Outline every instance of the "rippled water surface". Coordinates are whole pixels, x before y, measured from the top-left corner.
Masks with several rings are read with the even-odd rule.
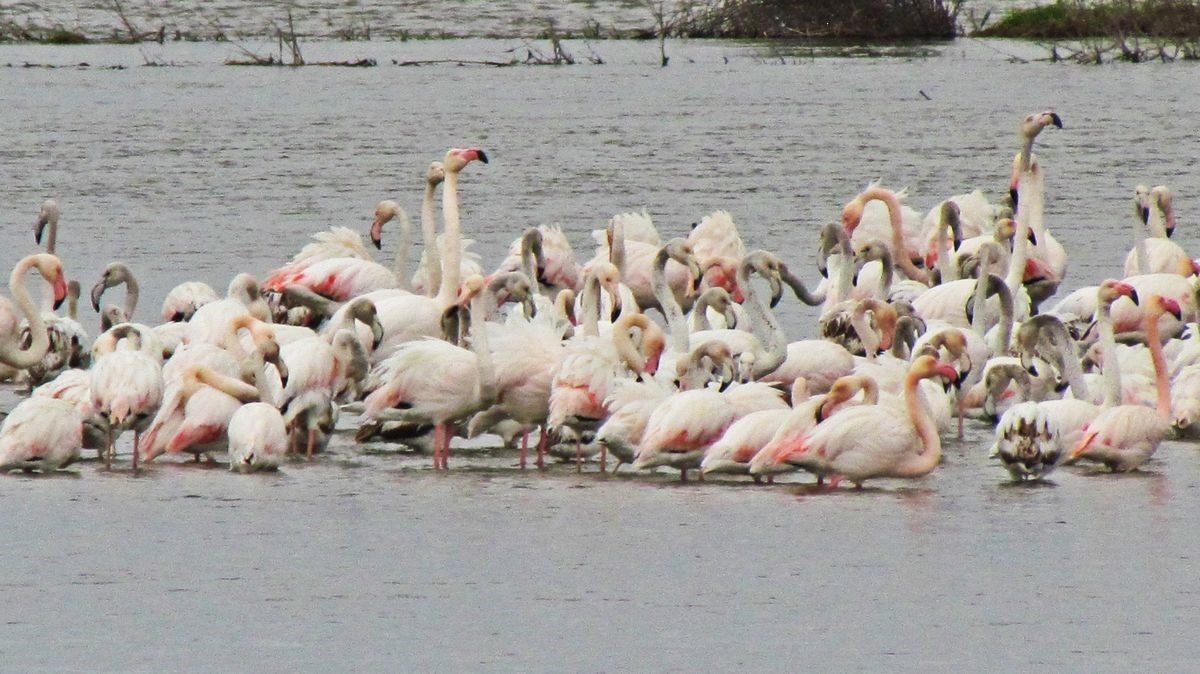
[[[1107,476],[1064,468],[1050,484],[1013,487],[985,457],[991,430],[969,424],[966,439],[947,443],[945,464],[925,480],[876,482],[864,493],[813,494],[798,483],[769,487],[713,482],[680,486],[669,476],[575,474],[570,467],[520,475],[512,453],[463,449],[447,475],[433,475],[428,460],[339,436],[330,455],[262,477],[164,462],[136,476],[86,463],[64,476],[0,479],[1,659],[12,671],[557,670],[669,669],[1004,670],[1185,669],[1197,658],[1200,457],[1194,444],[1168,442],[1139,475]],[[712,208],[730,209],[750,247],[771,247],[814,282],[815,231],[872,178],[909,190],[909,202],[923,211],[948,195],[980,187],[997,199],[1006,188],[1020,117],[1054,106],[1068,127],[1043,133],[1037,149],[1047,173],[1047,222],[1072,255],[1062,293],[1116,273],[1128,247],[1127,204],[1134,184],[1166,182],[1175,188],[1181,243],[1194,249],[1197,182],[1194,67],[1187,64],[1087,68],[1011,62],[1000,51],[1038,57],[1036,48],[962,41],[922,58],[856,59],[780,57],[753,45],[694,42],[670,45],[671,67],[656,68],[654,45],[616,42],[592,45],[606,64],[568,67],[394,67],[390,59],[504,59],[513,41],[313,44],[308,58],[378,58],[378,68],[235,68],[218,65],[235,51],[228,45],[60,48],[0,46],[0,63],[91,63],[92,68],[1,68],[0,267],[34,250],[30,229],[39,201],[54,195],[64,211],[59,247],[69,275],[91,286],[108,260],[125,259],[143,282],[139,319],[153,320],[165,291],[186,278],[223,286],[237,270],[263,275],[299,249],[308,235],[337,223],[365,231],[375,201],[392,196],[417,213],[424,167],[452,145],[479,144],[493,160],[462,173],[463,224],[490,267],[525,225],[560,221],[586,258],[589,232],[617,211],[646,207],[664,232],[677,235]],[[814,314],[789,300],[782,304],[789,338],[811,337]],[[181,67],[140,68],[146,56]]]

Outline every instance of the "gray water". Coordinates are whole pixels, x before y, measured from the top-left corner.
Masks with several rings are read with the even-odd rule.
[[[947,441],[945,464],[922,481],[878,481],[863,493],[813,494],[798,481],[769,487],[725,482],[679,485],[669,476],[575,474],[570,467],[520,474],[512,452],[461,449],[447,475],[434,475],[427,460],[381,445],[354,446],[349,415],[330,455],[259,477],[161,461],[136,476],[86,463],[64,476],[0,479],[1,662],[12,671],[616,670],[621,669],[1014,670],[1185,669],[1196,659],[1199,459],[1195,444],[1168,442],[1139,474],[1111,476],[1061,469],[1049,484],[1014,487],[985,456],[991,429],[969,424],[966,439]],[[910,189],[909,202],[923,211],[949,195],[980,187],[998,199],[1006,188],[1019,118],[1054,106],[1068,127],[1043,133],[1037,150],[1047,173],[1047,222],[1072,255],[1063,293],[1121,271],[1129,193],[1138,182],[1173,186],[1182,245],[1194,249],[1196,92],[1193,64],[1086,67],[1010,62],[1005,53],[1039,57],[1037,47],[960,40],[925,58],[844,59],[775,54],[755,45],[695,42],[668,44],[672,66],[658,69],[653,44],[613,42],[593,45],[607,63],[598,66],[243,69],[218,65],[235,51],[228,45],[63,48],[0,46],[0,63],[91,63],[91,69],[1,69],[0,268],[34,250],[30,227],[41,199],[54,195],[64,211],[59,250],[69,275],[90,286],[111,258],[128,261],[143,283],[139,319],[154,320],[162,297],[175,282],[199,278],[222,288],[237,270],[263,275],[298,250],[310,234],[335,224],[366,230],[374,202],[389,195],[417,213],[423,168],[452,145],[479,145],[493,160],[462,173],[463,223],[490,267],[516,233],[530,224],[561,222],[586,259],[590,231],[619,211],[646,207],[666,234],[679,234],[712,208],[730,209],[750,247],[770,247],[814,282],[815,231],[871,179]],[[513,40],[312,45],[308,58],[504,58]],[[811,337],[813,313],[788,299],[782,309],[790,338]],[[181,67],[138,67],[147,54]]]

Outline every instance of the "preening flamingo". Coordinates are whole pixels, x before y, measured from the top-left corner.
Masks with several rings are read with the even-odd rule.
[[[288,452],[288,439],[283,417],[275,407],[261,402],[252,402],[240,406],[229,420],[227,430],[228,438],[229,466],[231,471],[248,472],[277,469]]]
[[[58,308],[67,296],[67,286],[61,263],[53,254],[42,253],[25,257],[16,264],[10,276],[9,283],[12,300],[0,296],[0,363],[21,370],[38,364],[46,354],[51,344],[42,313],[36,309],[25,285],[25,275],[31,269],[37,269],[44,280],[51,285],[54,308]],[[20,320],[18,309],[26,320],[31,338],[27,348],[22,349],[20,343]]]
[[[75,407],[69,402],[48,397],[36,396],[24,400],[8,414],[0,428],[0,472],[7,472],[15,469],[48,472],[64,468],[79,459],[82,442],[82,419]]]

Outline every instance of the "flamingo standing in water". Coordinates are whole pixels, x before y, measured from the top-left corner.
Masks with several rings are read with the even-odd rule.
[[[957,379],[957,372],[952,366],[926,354],[913,362],[905,379],[902,405],[888,404],[856,407],[847,409],[819,424],[806,436],[796,454],[811,453],[829,474],[831,489],[845,478],[860,488],[865,480],[880,477],[916,478],[930,473],[939,463],[941,456],[941,443],[936,423],[930,415],[928,404],[919,388],[921,380],[940,376],[950,381]]]
[[[1127,472],[1135,469],[1147,461],[1170,431],[1173,420],[1171,406],[1170,385],[1158,327],[1158,317],[1164,313],[1171,313],[1178,318],[1181,310],[1176,301],[1153,294],[1146,303],[1145,320],[1146,339],[1154,365],[1157,396],[1155,414],[1148,414],[1146,408],[1140,405],[1119,405],[1107,408],[1086,426],[1084,436],[1069,454],[1072,459],[1083,459],[1103,464],[1114,472]]]
[[[52,254],[42,253],[25,257],[14,266],[8,283],[13,299],[0,297],[0,363],[16,370],[22,370],[39,364],[45,356],[50,346],[50,340],[42,313],[36,309],[25,284],[25,275],[31,269],[36,268],[44,280],[51,285],[54,309],[58,308],[67,297],[67,285],[61,262]],[[18,309],[27,322],[30,338],[29,346],[23,350],[20,343],[21,323]]]
[[[132,468],[137,471],[141,433],[149,427],[162,401],[164,388],[161,365],[161,347],[154,346],[155,341],[133,324],[125,323],[113,328],[98,340],[95,348],[101,354],[90,371],[90,387],[95,413],[105,418],[108,425],[108,439],[105,455],[106,467],[110,466],[115,453],[114,441],[121,432],[132,428],[135,434]],[[121,339],[131,340],[133,350],[117,350]]]

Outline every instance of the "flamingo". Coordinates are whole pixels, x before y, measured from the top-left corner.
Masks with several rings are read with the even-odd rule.
[[[184,344],[203,342],[220,345],[226,341],[231,323],[236,317],[247,314],[260,320],[269,320],[269,311],[262,297],[256,280],[248,274],[242,273],[231,280],[226,297],[220,300],[208,303],[200,307],[189,321],[182,340]]]
[[[910,279],[928,285],[929,281],[928,272],[915,266],[912,259],[921,259],[918,228],[920,219],[915,212],[903,206],[904,192],[898,193],[873,183],[845,205],[842,215],[843,227],[854,240],[856,232],[861,244],[871,240],[881,239],[889,242],[895,265]],[[877,199],[886,206],[890,230],[879,231],[879,219],[868,219],[868,226],[858,230],[864,219],[866,206]]]
[[[1143,185],[1138,185],[1135,190],[1134,205],[1137,219],[1133,220],[1135,241],[1135,246],[1126,257],[1124,263],[1125,277],[1146,273],[1178,273],[1184,276],[1190,276],[1196,273],[1192,260],[1180,245],[1169,238],[1175,227],[1172,193],[1166,186],[1157,186],[1152,190]],[[1143,227],[1150,228],[1150,237],[1144,238]]]
[[[95,413],[105,418],[108,429],[107,449],[105,453],[106,467],[110,466],[115,453],[114,440],[124,430],[133,429],[135,434],[132,468],[137,471],[141,435],[150,425],[163,399],[163,380],[161,366],[161,347],[146,344],[147,334],[134,325],[126,323],[115,327],[107,333],[104,343],[98,340],[97,345],[101,351],[90,372],[90,386]],[[122,339],[129,339],[134,350],[117,350],[117,344]]]
[[[92,288],[90,294],[92,305],[95,311],[100,312],[100,302],[106,289],[124,284],[126,288],[126,293],[121,322],[132,321],[138,302],[140,291],[140,286],[128,266],[120,262],[111,262],[106,267],[101,278]]]
[[[142,460],[150,461],[165,452],[176,453],[186,451],[193,454],[198,462],[202,454],[211,457],[210,452],[223,451],[228,448],[227,425],[242,403],[259,402],[259,390],[235,378],[223,375],[205,365],[195,364],[184,368],[179,379],[166,388],[161,406],[148,429],[141,447]]]
[[[1138,405],[1117,405],[1104,410],[1086,426],[1084,437],[1069,451],[1072,459],[1085,459],[1103,464],[1114,472],[1127,472],[1135,469],[1147,461],[1170,431],[1173,422],[1170,389],[1158,326],[1158,318],[1163,312],[1174,314],[1178,319],[1181,311],[1177,301],[1153,294],[1146,303],[1145,322],[1146,339],[1154,364],[1157,399],[1154,415],[1147,414],[1145,407]]]
[[[56,251],[57,230],[60,214],[60,210],[56,201],[52,199],[46,199],[39,208],[39,213],[34,225],[35,242],[40,245],[44,234],[46,239],[46,253],[53,255]]]
[[[252,402],[243,405],[230,417],[227,428],[230,471],[248,472],[277,469],[287,452],[289,443],[283,417],[274,406],[260,402]]]
[[[746,415],[731,424],[719,440],[708,447],[700,463],[701,474],[705,476],[715,473],[753,474],[755,481],[759,481],[759,475],[751,472],[751,462],[761,449],[769,443],[776,432],[807,399],[807,385],[804,380],[798,379],[793,382],[790,395],[792,408],[758,410]]]
[[[811,453],[824,461],[825,470],[830,473],[830,487],[835,488],[841,480],[847,479],[860,488],[866,480],[881,477],[915,478],[927,475],[936,467],[941,457],[941,444],[936,425],[929,413],[928,404],[918,386],[921,380],[940,376],[952,382],[958,377],[955,368],[925,354],[913,362],[906,376],[902,398],[903,405],[867,405],[847,409],[817,425],[805,438],[797,454]]]
[[[828,393],[798,402],[794,401],[792,408],[772,430],[764,442],[751,457],[747,469],[756,479],[795,468],[807,469],[817,475],[819,484],[823,482],[826,472],[822,469],[821,462],[814,462],[802,451],[807,434],[819,424],[832,416],[861,392],[863,396],[862,405],[878,405],[879,394],[878,385],[870,376],[850,375],[838,379],[830,388]]]
[[[1139,294],[1130,284],[1110,279],[1103,282],[1095,292],[1097,297],[1099,330],[1105,349],[1104,375],[1107,383],[1103,407],[1086,400],[1067,399],[1020,403],[1009,408],[1001,417],[995,429],[996,440],[988,455],[999,459],[1014,480],[1041,479],[1067,458],[1069,450],[1081,441],[1088,426],[1104,408],[1117,405],[1121,398],[1120,369],[1117,362],[1116,345],[1110,309],[1122,295],[1136,302]]]
[[[53,305],[56,310],[66,298],[67,286],[61,263],[53,254],[41,253],[23,257],[14,267],[10,276],[9,283],[12,300],[0,296],[0,363],[20,371],[38,364],[45,356],[50,346],[50,340],[42,313],[35,308],[25,284],[25,275],[31,268],[36,268],[44,280],[52,287]],[[17,314],[18,310],[25,316],[31,338],[27,348],[22,349],[20,345],[20,322]]]
[[[208,283],[197,281],[186,281],[177,285],[169,291],[164,299],[161,311],[161,315],[164,321],[173,322],[187,322],[201,306],[220,299],[215,290]]]
[[[44,473],[65,468],[79,459],[82,442],[82,419],[75,407],[69,402],[48,397],[36,396],[24,400],[8,414],[0,428],[0,473],[18,469],[28,471],[39,470]]]
[[[378,366],[383,384],[364,399],[366,419],[385,418],[396,420],[434,423],[434,469],[447,469],[450,439],[450,424],[493,404],[496,399],[494,370],[486,330],[483,324],[485,283],[482,277],[473,276],[464,281],[462,303],[471,302],[471,350],[437,340],[410,342],[402,346],[390,357]],[[451,189],[451,174],[447,172],[446,191]]]

